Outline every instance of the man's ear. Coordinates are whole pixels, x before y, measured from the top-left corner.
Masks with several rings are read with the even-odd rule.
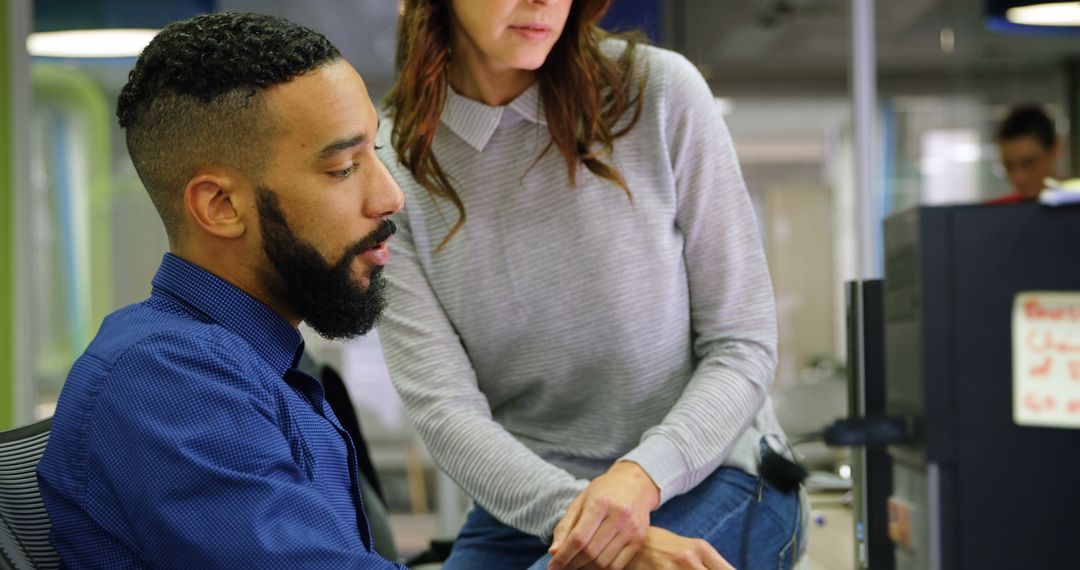
[[[245,234],[246,227],[240,202],[244,201],[240,180],[235,174],[219,171],[201,171],[187,183],[184,193],[184,204],[187,214],[202,231],[220,238],[235,239]]]

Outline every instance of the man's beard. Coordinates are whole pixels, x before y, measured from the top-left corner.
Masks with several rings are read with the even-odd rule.
[[[374,266],[369,275],[369,284],[366,288],[352,275],[352,264],[355,257],[389,238],[396,230],[394,223],[386,219],[370,234],[347,249],[340,259],[332,265],[309,243],[296,236],[289,226],[280,207],[277,196],[270,188],[259,187],[256,192],[263,249],[277,275],[277,279],[267,276],[275,294],[286,302],[288,306],[322,336],[328,339],[346,339],[365,334],[373,328],[384,307],[385,280],[382,275],[382,267]]]

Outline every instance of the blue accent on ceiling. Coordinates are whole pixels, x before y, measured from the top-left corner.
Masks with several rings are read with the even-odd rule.
[[[33,4],[34,16],[34,31],[39,32],[78,29],[125,28],[160,28],[171,22],[191,17],[200,13],[216,11],[218,4],[217,0],[76,0],[35,0]]]
[[[638,30],[646,33],[652,43],[658,44],[662,43],[663,17],[662,0],[614,0],[610,8],[600,22],[600,27],[606,30],[617,31]]]

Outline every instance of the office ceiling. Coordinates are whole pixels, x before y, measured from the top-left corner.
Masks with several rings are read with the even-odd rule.
[[[782,95],[786,92],[835,94],[846,93],[850,43],[849,0],[657,0],[662,3],[664,44],[679,50],[699,65],[718,91],[737,95],[759,93]],[[1024,85],[1047,83],[1069,58],[1080,58],[1080,35],[1065,37],[1004,35],[984,29],[984,0],[881,0],[876,2],[879,73],[884,90],[927,82],[926,90],[940,92],[943,84],[967,89],[981,85],[1003,89],[1024,89]],[[397,3],[391,0],[220,0],[219,9],[262,11],[291,18],[325,33],[360,70],[374,96],[381,96],[392,82]]]
[[[736,80],[752,83],[784,80],[846,78],[850,50],[850,0],[680,0],[669,5],[671,43],[701,65],[715,83]],[[1064,36],[1005,35],[984,28],[984,0],[885,0],[876,2],[877,57],[881,76],[905,77],[966,74],[970,76],[997,75],[1023,81],[1026,76],[1046,70],[1059,69],[1066,59],[1080,57],[1080,35]]]

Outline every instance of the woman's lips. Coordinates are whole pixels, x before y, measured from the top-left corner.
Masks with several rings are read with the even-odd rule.
[[[522,37],[529,40],[541,40],[545,39],[550,35],[551,31],[550,27],[537,24],[528,24],[524,25],[510,26],[511,31],[512,30]]]

